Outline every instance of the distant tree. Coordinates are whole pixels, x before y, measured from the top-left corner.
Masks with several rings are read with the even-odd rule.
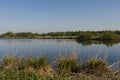
[[[80,35],[79,33],[78,40],[90,40],[92,37],[92,35],[87,33],[81,33]]]
[[[8,32],[4,34],[1,34],[0,37],[5,38],[39,38],[39,36],[72,36],[70,37],[74,36],[78,36],[78,38],[76,39],[83,40],[88,40],[92,39],[99,40],[114,40],[112,39],[116,40],[119,39],[120,41],[120,31],[69,31],[65,32],[52,32],[40,34],[36,33],[26,32],[22,32],[18,33]]]
[[[106,40],[116,40],[120,39],[120,36],[117,34],[115,34],[111,32],[107,32],[103,33],[103,34],[101,39]]]
[[[6,38],[12,37],[16,37],[16,34],[12,32],[8,32],[0,36],[4,37],[8,37]]]

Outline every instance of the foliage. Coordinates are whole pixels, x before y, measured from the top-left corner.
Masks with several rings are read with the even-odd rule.
[[[36,71],[40,74],[38,75],[51,75],[52,71],[52,69],[48,63],[45,57],[42,57],[34,58],[31,57],[27,59],[27,65],[28,71],[32,71],[30,72],[35,71]]]
[[[85,40],[92,39],[96,40],[94,39],[101,40],[109,40],[113,39],[111,40],[116,39],[120,39],[120,31],[68,31],[66,32],[52,32],[39,34],[39,33],[24,32],[15,33],[11,32],[8,32],[0,35],[1,38],[42,38],[40,37],[44,38],[46,36],[53,36],[50,38],[57,38],[54,36],[58,36],[61,38],[66,38],[68,35],[70,39],[71,37],[75,38],[78,37],[78,40]],[[60,37],[61,35],[62,37]],[[74,37],[75,36],[77,37]]]
[[[4,67],[2,67],[8,70],[14,70],[12,71],[20,70],[24,70],[25,68],[25,63],[24,58],[20,57],[21,58],[15,58],[17,57],[10,55],[12,56],[5,56],[3,59],[3,63]]]
[[[114,76],[113,76],[111,71],[109,67],[108,66],[105,61],[101,60],[102,59],[91,58],[84,64],[78,63],[78,61],[76,57],[75,56],[67,57],[61,57],[58,59],[56,61],[54,65],[55,65],[55,68],[51,67],[48,63],[45,57],[31,58],[33,57],[27,58],[21,57],[9,56],[5,56],[2,60],[2,61],[0,65],[0,80],[33,80],[112,80],[110,79],[114,78],[119,80],[119,75],[118,77]],[[107,74],[107,73],[111,73],[111,74]],[[52,70],[52,71],[50,70],[51,68]]]
[[[56,64],[56,66],[55,66],[58,73],[63,73],[61,74],[67,73],[76,72],[74,73],[80,72],[80,65],[78,63],[76,58],[72,57],[68,57],[64,56],[66,57],[59,57],[61,58],[57,59]]]
[[[111,32],[107,32],[103,33],[103,34],[101,39],[104,40],[119,40],[120,38],[120,36],[117,34],[115,34]]]
[[[30,66],[36,69],[38,68],[45,67],[48,65],[48,64],[45,57],[41,57],[35,58],[30,57],[30,59],[29,57],[27,61],[28,65],[29,66]]]
[[[34,38],[38,36],[40,35],[37,33],[26,32],[16,33],[11,32],[7,32],[7,33],[1,35],[2,38]]]
[[[84,67],[85,67],[85,72],[88,73],[92,74],[99,75],[99,76],[105,74],[110,73],[110,68],[108,67],[106,62],[100,59],[92,58],[90,58],[86,63]]]
[[[92,35],[88,33],[83,33],[78,36],[78,40],[88,40],[92,39]]]
[[[41,76],[36,72],[22,71],[18,71],[17,73],[9,71],[6,72],[0,71],[0,80],[110,80],[103,77],[100,77],[100,78],[93,75],[80,74],[76,75],[72,74],[73,75],[65,76],[66,75],[62,76],[57,75],[49,76]]]

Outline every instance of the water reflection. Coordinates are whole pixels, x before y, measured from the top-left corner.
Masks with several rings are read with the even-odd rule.
[[[77,41],[69,39],[0,39],[0,57],[4,56],[5,55],[10,55],[11,53],[16,56],[22,55],[24,56],[28,56],[37,57],[42,55],[46,55],[47,56],[49,61],[51,62],[53,61],[60,56],[64,56],[67,55],[67,56],[71,55],[72,52],[76,53],[78,58],[84,60],[86,60],[91,57],[96,57],[96,56],[100,58],[104,59],[110,63],[111,64],[120,60],[120,45],[120,41],[94,41],[96,40],[90,41]]]
[[[109,41],[103,40],[83,40],[85,41],[81,40],[83,41],[76,40],[76,42],[84,46],[91,46],[93,44],[103,44],[107,46],[108,47],[112,47],[112,46],[120,43],[120,41],[118,40],[107,40]]]

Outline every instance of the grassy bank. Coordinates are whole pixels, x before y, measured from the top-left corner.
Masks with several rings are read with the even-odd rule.
[[[52,65],[48,63],[46,58],[44,57],[39,57],[35,58],[31,57],[20,57],[10,56],[6,56],[2,58],[0,64],[0,80],[108,80],[110,79],[115,80],[119,80],[120,78],[118,77],[120,76],[116,77],[117,75],[114,74],[111,69],[106,62],[100,59],[92,58],[89,59],[83,64],[79,62],[76,56],[74,56],[66,57],[68,56],[60,57],[55,61],[52,64]]]

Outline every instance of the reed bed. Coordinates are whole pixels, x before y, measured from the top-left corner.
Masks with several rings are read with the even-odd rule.
[[[59,57],[54,63],[53,62],[54,66],[53,68],[48,62],[46,58],[47,57],[42,56],[36,57],[38,58],[28,57],[17,57],[10,55],[11,56],[6,56],[1,59],[0,66],[0,80],[120,80],[120,76],[119,75],[115,75],[111,68],[104,60],[96,58],[91,58],[86,61],[87,62],[83,64],[78,61],[77,57],[73,56],[65,56]]]

